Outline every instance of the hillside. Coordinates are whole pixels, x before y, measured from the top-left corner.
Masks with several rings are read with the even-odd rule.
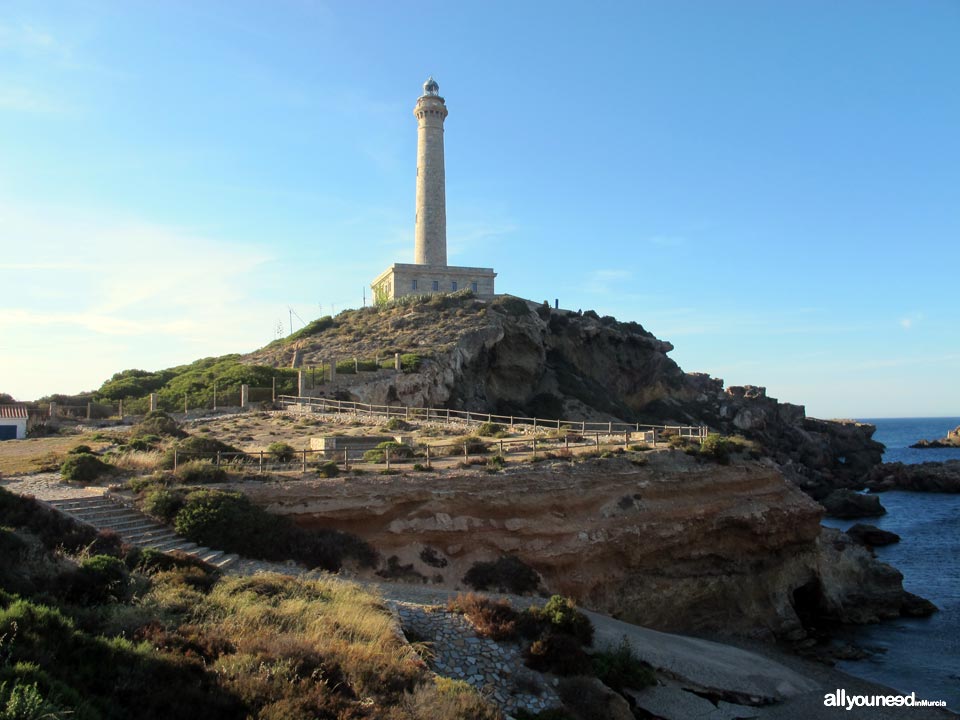
[[[807,418],[804,408],[768,397],[762,386],[725,387],[722,380],[700,373],[686,373],[668,355],[674,345],[656,338],[636,322],[621,322],[612,317],[558,310],[506,295],[485,303],[464,292],[451,295],[405,298],[382,307],[353,310],[314,323],[298,333],[239,359],[242,363],[288,369],[296,360],[309,371],[338,360],[340,367],[353,371],[353,360],[366,361],[371,369],[398,352],[415,359],[402,373],[373,372],[339,375],[336,383],[317,384],[314,394],[375,403],[452,408],[548,418],[618,420],[647,423],[706,424],[717,432],[742,434],[761,443],[789,478],[819,500],[835,487],[854,485],[881,460],[882,446],[872,440],[873,427],[848,421],[833,422]]]

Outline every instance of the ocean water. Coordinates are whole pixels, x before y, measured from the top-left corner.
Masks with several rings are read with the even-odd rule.
[[[879,495],[888,513],[881,517],[862,521],[898,533],[902,538],[900,543],[876,549],[877,557],[903,572],[905,589],[933,601],[941,611],[925,619],[900,619],[849,630],[849,639],[874,653],[868,659],[838,663],[838,668],[850,674],[885,684],[905,693],[916,692],[919,698],[946,700],[952,711],[960,710],[960,494],[943,494],[891,491]],[[864,419],[878,427],[874,438],[887,446],[884,462],[914,463],[960,459],[960,449],[912,449],[907,447],[918,440],[941,438],[950,430],[960,425],[960,418],[919,418],[915,419]],[[857,521],[826,518],[824,525],[846,529]]]

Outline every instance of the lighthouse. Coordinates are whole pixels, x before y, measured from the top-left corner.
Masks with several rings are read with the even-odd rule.
[[[446,247],[446,212],[444,146],[444,121],[448,114],[444,99],[439,94],[439,86],[431,76],[423,85],[423,94],[417,101],[414,111],[418,124],[415,237],[414,262],[419,265],[445,266],[447,262]]]
[[[380,274],[371,284],[375,304],[381,304],[400,296],[469,291],[481,298],[493,298],[496,273],[492,268],[447,265],[447,258],[444,124],[448,114],[446,103],[439,93],[439,84],[430,76],[423,85],[422,95],[417,99],[413,112],[417,122],[417,155],[414,242],[414,263],[395,263]]]

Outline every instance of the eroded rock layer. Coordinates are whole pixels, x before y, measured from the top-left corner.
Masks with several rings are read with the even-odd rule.
[[[644,453],[645,464],[639,466],[625,459],[518,466],[496,474],[365,476],[277,485],[245,485],[244,491],[273,512],[291,515],[304,527],[334,527],[361,535],[409,579],[464,588],[462,578],[474,563],[514,555],[541,574],[543,589],[574,597],[586,607],[658,629],[791,637],[802,633],[798,610],[859,622],[897,613],[902,594],[897,571],[879,564],[855,543],[820,540],[822,507],[791,485],[772,462],[736,462],[727,466],[706,463],[676,451]],[[880,597],[875,603],[869,595],[878,589]]]

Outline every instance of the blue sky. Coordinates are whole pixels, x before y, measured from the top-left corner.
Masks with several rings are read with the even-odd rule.
[[[688,371],[706,371],[733,384],[752,383],[821,417],[957,415],[960,410],[960,341],[954,280],[960,259],[960,4],[954,0],[899,2],[437,2],[63,2],[0,2],[0,389],[21,398],[91,389],[124,367],[154,369],[222,353],[249,351],[272,340],[291,307],[304,319],[361,305],[364,286],[392,261],[412,261],[416,131],[412,109],[426,75],[436,76],[451,113],[446,122],[449,262],[495,267],[499,291],[637,321],[677,347],[671,355]]]

